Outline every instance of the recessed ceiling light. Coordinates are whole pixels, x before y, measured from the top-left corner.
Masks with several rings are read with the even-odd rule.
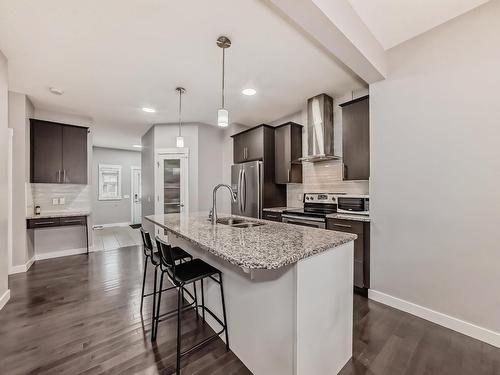
[[[55,87],[50,87],[49,90],[52,94],[57,95],[61,95],[65,92],[63,90]]]
[[[256,94],[256,90],[252,88],[247,88],[242,90],[242,94],[248,96],[252,96]]]
[[[156,112],[156,110],[152,108],[144,107],[141,109],[145,112],[152,113]]]
[[[136,144],[132,145],[132,147],[137,148],[142,148],[142,145],[141,145]]]

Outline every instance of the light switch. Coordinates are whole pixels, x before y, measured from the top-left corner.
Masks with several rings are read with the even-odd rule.
[[[124,199],[129,199],[130,197],[130,195],[124,195]]]
[[[57,198],[52,198],[52,204],[55,205],[59,205],[59,199]]]
[[[60,205],[64,205],[65,203],[65,198],[64,197],[60,197],[59,199],[59,203]]]

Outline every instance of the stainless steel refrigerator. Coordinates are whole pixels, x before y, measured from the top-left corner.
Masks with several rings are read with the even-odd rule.
[[[263,176],[263,163],[261,160],[233,165],[231,168],[231,186],[237,193],[237,201],[232,203],[232,214],[249,217],[260,218],[262,217]]]

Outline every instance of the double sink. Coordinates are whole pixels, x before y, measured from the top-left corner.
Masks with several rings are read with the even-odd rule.
[[[217,219],[217,223],[219,224],[228,225],[232,227],[241,228],[250,228],[265,225],[265,223],[261,223],[257,222],[247,221],[243,219],[240,219],[228,217],[229,218],[223,218]]]

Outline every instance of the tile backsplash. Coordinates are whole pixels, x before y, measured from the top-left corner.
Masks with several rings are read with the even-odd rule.
[[[319,193],[321,192],[330,193],[369,194],[369,181],[342,181],[343,172],[342,160],[331,160],[317,163],[313,163],[307,162],[303,163],[303,184],[287,184],[287,206],[292,207],[300,207],[303,205],[302,200],[302,196],[304,192]]]
[[[91,211],[91,206],[90,185],[58,184],[53,184],[27,183],[26,186],[27,208],[27,214],[29,215],[33,213],[36,205],[40,206],[42,214],[49,212],[86,211]],[[55,198],[64,198],[64,204],[53,205],[52,200]]]

